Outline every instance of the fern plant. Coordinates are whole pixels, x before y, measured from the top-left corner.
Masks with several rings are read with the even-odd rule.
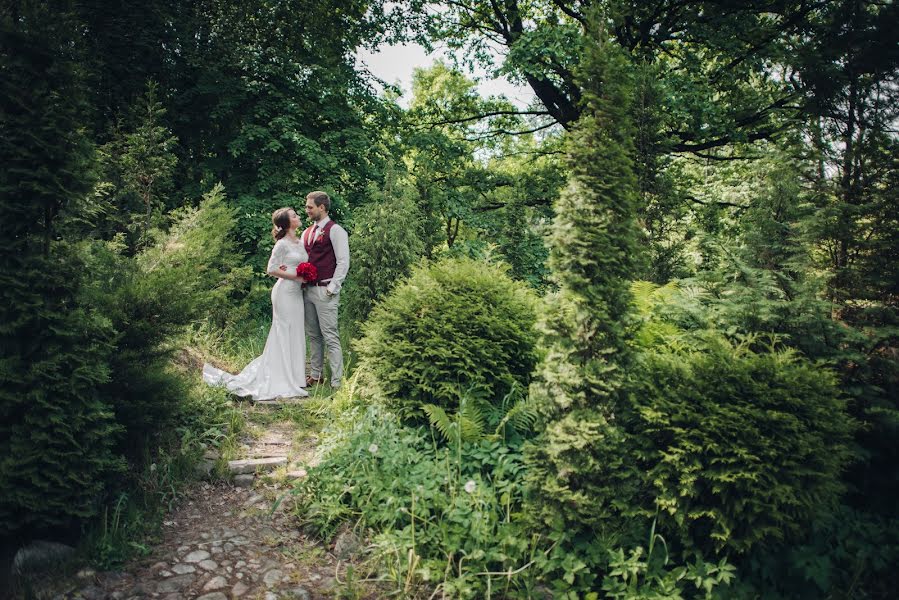
[[[476,442],[486,440],[509,441],[510,438],[523,438],[533,431],[539,415],[537,403],[529,396],[521,393],[514,386],[497,407],[470,395],[462,396],[458,411],[448,412],[438,405],[426,404],[421,407],[427,416],[431,427],[437,430],[444,440],[453,446],[466,442]]]

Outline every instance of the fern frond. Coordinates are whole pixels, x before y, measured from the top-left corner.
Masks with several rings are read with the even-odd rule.
[[[523,434],[533,430],[539,416],[537,402],[529,396],[517,395],[517,399],[505,413],[495,430],[494,435],[499,436],[507,424],[511,424],[516,431]],[[511,394],[506,397],[510,398]]]
[[[476,400],[463,398],[461,402],[457,417],[462,440],[467,441],[475,441],[481,439],[485,428],[486,420],[483,411]]]
[[[423,404],[421,408],[428,417],[432,427],[436,429],[447,442],[451,442],[453,437],[452,432],[454,424],[445,411],[439,406],[432,404]]]

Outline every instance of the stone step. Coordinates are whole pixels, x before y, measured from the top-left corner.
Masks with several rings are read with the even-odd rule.
[[[229,469],[232,474],[243,474],[254,473],[264,471],[271,471],[288,463],[287,457],[283,456],[277,456],[275,457],[270,457],[229,461],[228,465]]]
[[[290,398],[280,398],[268,400],[258,400],[253,402],[257,406],[270,406],[275,407],[287,405],[297,405],[305,403],[309,399],[305,397],[302,398],[298,397],[292,397]]]

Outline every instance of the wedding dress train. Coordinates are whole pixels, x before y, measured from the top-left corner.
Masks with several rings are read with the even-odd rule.
[[[206,364],[203,368],[203,381],[214,386],[223,386],[236,395],[249,396],[258,401],[290,397],[306,397],[305,364],[304,299],[300,282],[278,278],[271,292],[273,311],[272,323],[262,355],[254,359],[236,376]],[[298,264],[307,261],[308,256],[302,243],[283,238],[275,243],[269,262],[268,271],[283,265],[294,272]]]

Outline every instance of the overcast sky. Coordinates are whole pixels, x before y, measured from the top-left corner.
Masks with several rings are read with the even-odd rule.
[[[400,99],[400,105],[407,106],[411,98],[411,89],[412,73],[415,68],[431,66],[435,61],[442,58],[448,63],[444,50],[437,50],[429,56],[423,48],[415,43],[407,45],[395,46],[382,45],[375,53],[365,50],[360,51],[357,57],[357,65],[366,69],[374,75],[390,83],[398,83],[405,93]],[[474,74],[466,74],[472,78],[478,78],[478,91],[483,96],[504,94],[511,101],[520,108],[525,108],[533,100],[534,96],[530,88],[514,86],[504,79],[489,79],[484,71],[480,70]]]

